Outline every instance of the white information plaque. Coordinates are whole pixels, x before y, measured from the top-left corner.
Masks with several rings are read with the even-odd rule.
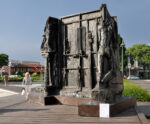
[[[110,116],[110,105],[108,104],[99,104],[99,117],[102,118],[109,118]]]

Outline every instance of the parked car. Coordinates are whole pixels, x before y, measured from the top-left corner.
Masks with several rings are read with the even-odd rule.
[[[15,78],[13,77],[18,77],[18,75],[11,75],[8,77]]]
[[[126,78],[129,80],[136,80],[141,79],[139,77],[132,75],[131,75]]]

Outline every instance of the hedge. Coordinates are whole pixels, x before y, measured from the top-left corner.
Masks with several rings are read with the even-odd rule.
[[[8,82],[22,82],[23,78],[24,77],[9,77],[8,80]],[[40,78],[41,77],[32,77],[32,81],[41,81]],[[3,82],[3,78],[1,76],[0,78],[0,82]]]
[[[135,84],[128,80],[124,80],[124,87],[123,96],[135,96],[137,101],[143,101],[141,102],[150,101],[150,93],[140,86],[136,84]]]

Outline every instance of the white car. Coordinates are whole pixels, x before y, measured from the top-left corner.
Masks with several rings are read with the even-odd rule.
[[[139,77],[132,75],[131,75],[126,78],[129,80],[136,80],[141,79]]]
[[[10,75],[9,77],[13,78],[14,77],[18,77],[18,75]]]

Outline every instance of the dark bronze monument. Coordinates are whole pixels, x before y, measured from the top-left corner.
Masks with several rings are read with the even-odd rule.
[[[85,102],[90,101],[91,105],[97,103],[115,103],[122,100],[123,83],[123,79],[120,71],[119,64],[119,45],[118,40],[117,21],[116,17],[111,17],[104,3],[100,9],[88,12],[81,13],[64,17],[58,19],[53,17],[48,17],[44,31],[43,40],[41,47],[41,51],[42,55],[46,60],[45,77],[45,85],[43,89],[41,88],[36,89],[33,94],[36,94],[36,92],[42,92],[39,96],[50,102],[50,99],[53,95],[58,100],[65,98],[65,101],[72,99],[78,99],[80,102],[77,103],[83,103],[82,100]]]

